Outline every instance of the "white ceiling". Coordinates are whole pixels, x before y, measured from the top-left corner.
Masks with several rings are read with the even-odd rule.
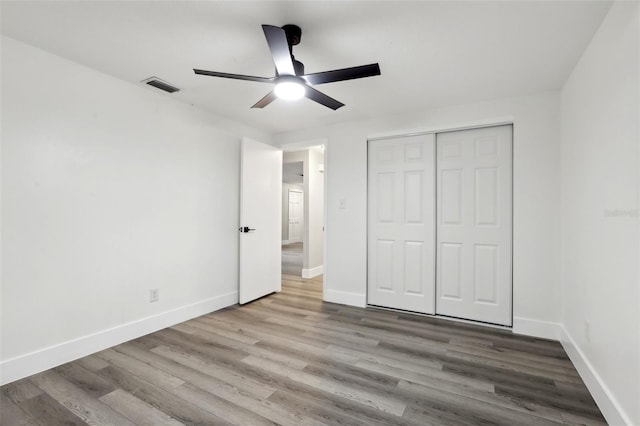
[[[560,89],[610,7],[610,2],[561,0],[524,2],[386,1],[280,1],[276,2],[216,1],[31,1],[1,1],[1,33],[135,84],[150,76],[156,76],[183,89],[171,97],[273,133],[448,105],[521,95]],[[382,76],[321,85],[317,88],[347,105],[335,112],[306,99],[294,103],[278,100],[262,110],[249,108],[272,89],[266,84],[193,75],[192,68],[262,76],[274,76],[274,67],[260,24],[282,25],[293,22],[302,28],[302,42],[293,49],[297,59],[305,64],[307,73],[379,62]]]

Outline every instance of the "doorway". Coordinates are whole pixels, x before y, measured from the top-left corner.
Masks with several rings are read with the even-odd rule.
[[[286,159],[283,154],[282,211],[282,274],[302,277],[303,261],[304,207],[304,159],[289,155]]]
[[[288,150],[284,146],[283,159],[282,228],[282,268],[283,274],[305,279],[309,279],[322,276],[324,268],[323,262],[324,256],[324,146],[312,146],[303,148],[295,148]]]
[[[302,188],[298,189],[286,188],[287,204],[283,210],[283,226],[286,225],[287,229],[287,235],[284,235],[284,226],[283,229],[282,258],[282,273],[289,275],[302,276],[303,262],[303,230],[304,194]],[[283,183],[283,197],[285,192],[284,187],[289,184]]]

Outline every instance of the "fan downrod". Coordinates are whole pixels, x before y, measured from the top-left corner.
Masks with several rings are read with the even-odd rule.
[[[292,24],[288,24],[281,27],[285,32],[286,37],[296,76],[301,76],[305,74],[304,69],[304,65],[301,61],[296,60],[293,54],[293,46],[298,45],[301,40],[301,29],[299,26]]]

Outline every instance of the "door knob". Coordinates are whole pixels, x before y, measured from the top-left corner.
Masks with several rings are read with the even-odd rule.
[[[251,231],[254,231],[255,229],[247,227],[248,226],[243,226],[245,227],[240,227],[239,230],[240,232],[247,233]]]

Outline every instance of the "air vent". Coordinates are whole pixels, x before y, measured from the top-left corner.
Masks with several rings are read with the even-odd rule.
[[[143,80],[142,81],[142,82],[152,86],[169,93],[173,93],[179,91],[180,89],[156,77],[150,77],[150,78]]]

